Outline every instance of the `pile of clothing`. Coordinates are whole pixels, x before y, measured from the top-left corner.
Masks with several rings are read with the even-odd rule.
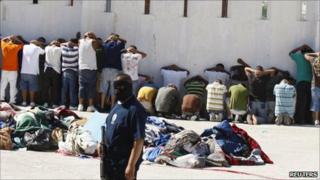
[[[231,165],[261,165],[267,163],[273,163],[263,151],[257,142],[246,133],[243,129],[239,128],[234,124],[231,126],[228,121],[225,120],[213,128],[207,129],[200,135],[191,130],[186,130],[173,124],[169,123],[163,118],[152,117],[148,117],[146,128],[145,146],[143,157],[143,159],[152,162],[163,164],[168,164],[176,167],[187,168],[202,168],[210,166],[227,167]]]
[[[87,119],[82,119],[74,112],[64,108],[59,108],[52,110],[40,106],[25,110],[21,110],[10,104],[2,102],[0,104],[0,149],[8,150],[12,150],[20,148],[26,148],[27,150],[40,151],[57,151],[72,155],[81,155],[79,154],[95,155],[98,143],[97,141],[92,138],[91,133],[82,127],[85,123]]]
[[[261,165],[267,163],[273,163],[263,151],[257,142],[242,129],[238,127],[234,124],[232,125],[226,120],[214,127],[206,130],[200,135],[191,130],[187,130],[173,123],[168,122],[165,118],[150,116],[146,119],[145,144],[143,159],[149,161],[162,164],[163,163],[178,167],[187,168],[203,168],[209,166],[227,167],[231,165]],[[89,130],[85,129],[86,119],[82,119],[76,114],[68,109],[58,108],[54,110],[50,110],[43,107],[35,107],[31,109],[21,111],[11,104],[0,102],[0,149],[9,150],[20,148],[24,148],[35,151],[57,151],[66,155],[80,156],[84,155],[97,156],[98,141]]]

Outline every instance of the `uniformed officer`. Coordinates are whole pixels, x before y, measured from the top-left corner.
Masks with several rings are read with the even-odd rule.
[[[145,123],[147,115],[142,105],[140,104],[132,93],[132,81],[129,75],[123,74],[119,74],[114,81],[115,96],[118,101],[111,111],[106,120],[106,149],[105,169],[106,179],[117,180],[127,179],[128,180],[136,179],[137,172],[142,161],[142,152],[145,134]]]

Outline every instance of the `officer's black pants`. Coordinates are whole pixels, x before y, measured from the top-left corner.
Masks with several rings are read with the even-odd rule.
[[[111,160],[107,159],[106,161],[105,159],[105,170],[106,180],[125,180],[125,171],[127,166],[128,160]],[[135,177],[136,177],[138,169],[138,167],[136,167]]]

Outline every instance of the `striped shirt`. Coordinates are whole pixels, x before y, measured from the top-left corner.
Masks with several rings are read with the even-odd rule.
[[[79,57],[78,47],[67,47],[65,46],[61,48],[62,52],[62,71],[66,71],[68,69],[72,70],[77,72],[78,70],[78,55]]]
[[[212,82],[214,83],[210,84],[206,87],[207,93],[207,107],[206,107],[208,111],[220,111],[224,110],[224,96],[227,91],[226,86],[217,82]]]
[[[274,88],[274,95],[276,96],[275,115],[277,116],[281,114],[287,114],[291,117],[293,117],[295,112],[295,98],[296,92],[295,87],[286,83],[282,82],[281,83],[276,85]]]
[[[205,90],[206,84],[204,82],[198,81],[192,81],[185,84],[186,94],[193,94],[197,95],[201,98],[203,98],[205,94]]]

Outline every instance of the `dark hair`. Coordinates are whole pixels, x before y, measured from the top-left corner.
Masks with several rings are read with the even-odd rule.
[[[117,36],[119,38],[120,37],[119,34],[113,33],[109,34],[115,36]]]
[[[69,41],[75,44],[78,44],[78,39],[75,38],[71,38]]]
[[[76,39],[80,39],[81,37],[81,32],[77,32],[76,35]]]
[[[138,48],[134,45],[131,45],[128,47],[131,47],[135,49],[136,51],[137,49]]]
[[[246,84],[242,82],[243,83],[239,83],[246,88],[247,88],[247,85]]]
[[[279,72],[277,68],[273,67],[269,68],[273,70],[274,70],[274,74],[277,75]]]
[[[262,66],[258,65],[257,67],[256,65],[256,69],[262,71],[264,70]]]
[[[305,47],[301,49],[301,53],[303,54],[310,53],[314,53],[314,50],[312,48],[308,47]]]
[[[46,39],[44,37],[40,37],[36,39],[38,40],[37,41],[44,43],[46,43]]]
[[[25,44],[26,44],[30,43],[24,39],[23,36],[19,35],[18,35],[15,37]]]
[[[220,67],[224,69],[224,65],[222,63],[218,63],[217,65],[216,63],[216,67]]]
[[[62,38],[59,38],[55,41],[58,41],[60,43],[65,43],[66,41],[66,40]]]
[[[216,82],[220,83],[218,84],[223,84],[223,81],[221,79],[217,79]]]
[[[123,81],[125,81],[131,84],[132,84],[132,80],[130,76],[124,73],[119,73],[118,75],[117,73],[116,79]]]

